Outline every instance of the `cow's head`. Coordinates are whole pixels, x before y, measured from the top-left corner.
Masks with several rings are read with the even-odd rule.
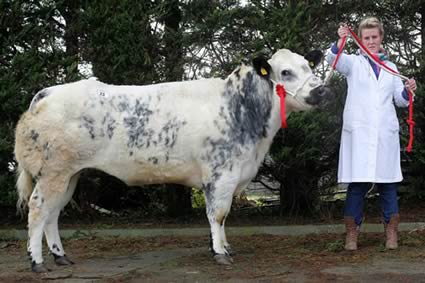
[[[319,103],[327,92],[327,89],[319,78],[313,74],[312,69],[318,65],[321,60],[323,53],[317,50],[312,51],[303,57],[286,49],[281,49],[274,54],[268,61],[261,57],[255,58],[253,62],[254,67],[259,75],[266,79],[271,80],[274,84],[279,83],[283,84],[287,92],[286,101],[287,109],[291,111],[301,111],[308,110]]]

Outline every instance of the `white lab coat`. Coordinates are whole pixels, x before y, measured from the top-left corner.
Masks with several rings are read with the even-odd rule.
[[[347,96],[343,114],[343,126],[340,147],[338,173],[338,183],[362,182],[385,183],[400,182],[402,178],[400,159],[399,125],[394,104],[399,107],[407,107],[409,103],[402,95],[404,87],[401,79],[388,73],[381,69],[378,80],[367,58],[360,54],[356,55],[342,53],[336,66],[337,70],[346,77],[348,86]],[[330,65],[336,57],[329,49],[326,59]],[[391,62],[385,61],[386,65],[395,70],[396,66]]]

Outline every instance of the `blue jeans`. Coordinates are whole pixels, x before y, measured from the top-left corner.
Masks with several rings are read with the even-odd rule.
[[[354,217],[356,224],[359,225],[361,224],[363,217],[363,213],[364,199],[367,192],[371,187],[371,183],[350,183],[347,190],[347,195],[345,205],[344,216],[349,216]],[[388,223],[391,217],[395,214],[399,213],[399,210],[397,196],[398,183],[376,183],[379,194],[381,207],[383,216],[385,223]]]

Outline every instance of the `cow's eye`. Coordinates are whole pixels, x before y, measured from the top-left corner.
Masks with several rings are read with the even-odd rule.
[[[285,77],[290,75],[292,73],[288,70],[283,70],[281,73],[282,76]]]

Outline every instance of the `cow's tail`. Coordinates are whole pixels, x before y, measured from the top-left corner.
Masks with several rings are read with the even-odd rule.
[[[23,215],[23,213],[28,204],[28,201],[32,193],[33,189],[32,177],[30,173],[24,168],[19,164],[18,166],[18,170],[17,172],[18,176],[16,184],[18,194],[17,209],[18,213]]]

